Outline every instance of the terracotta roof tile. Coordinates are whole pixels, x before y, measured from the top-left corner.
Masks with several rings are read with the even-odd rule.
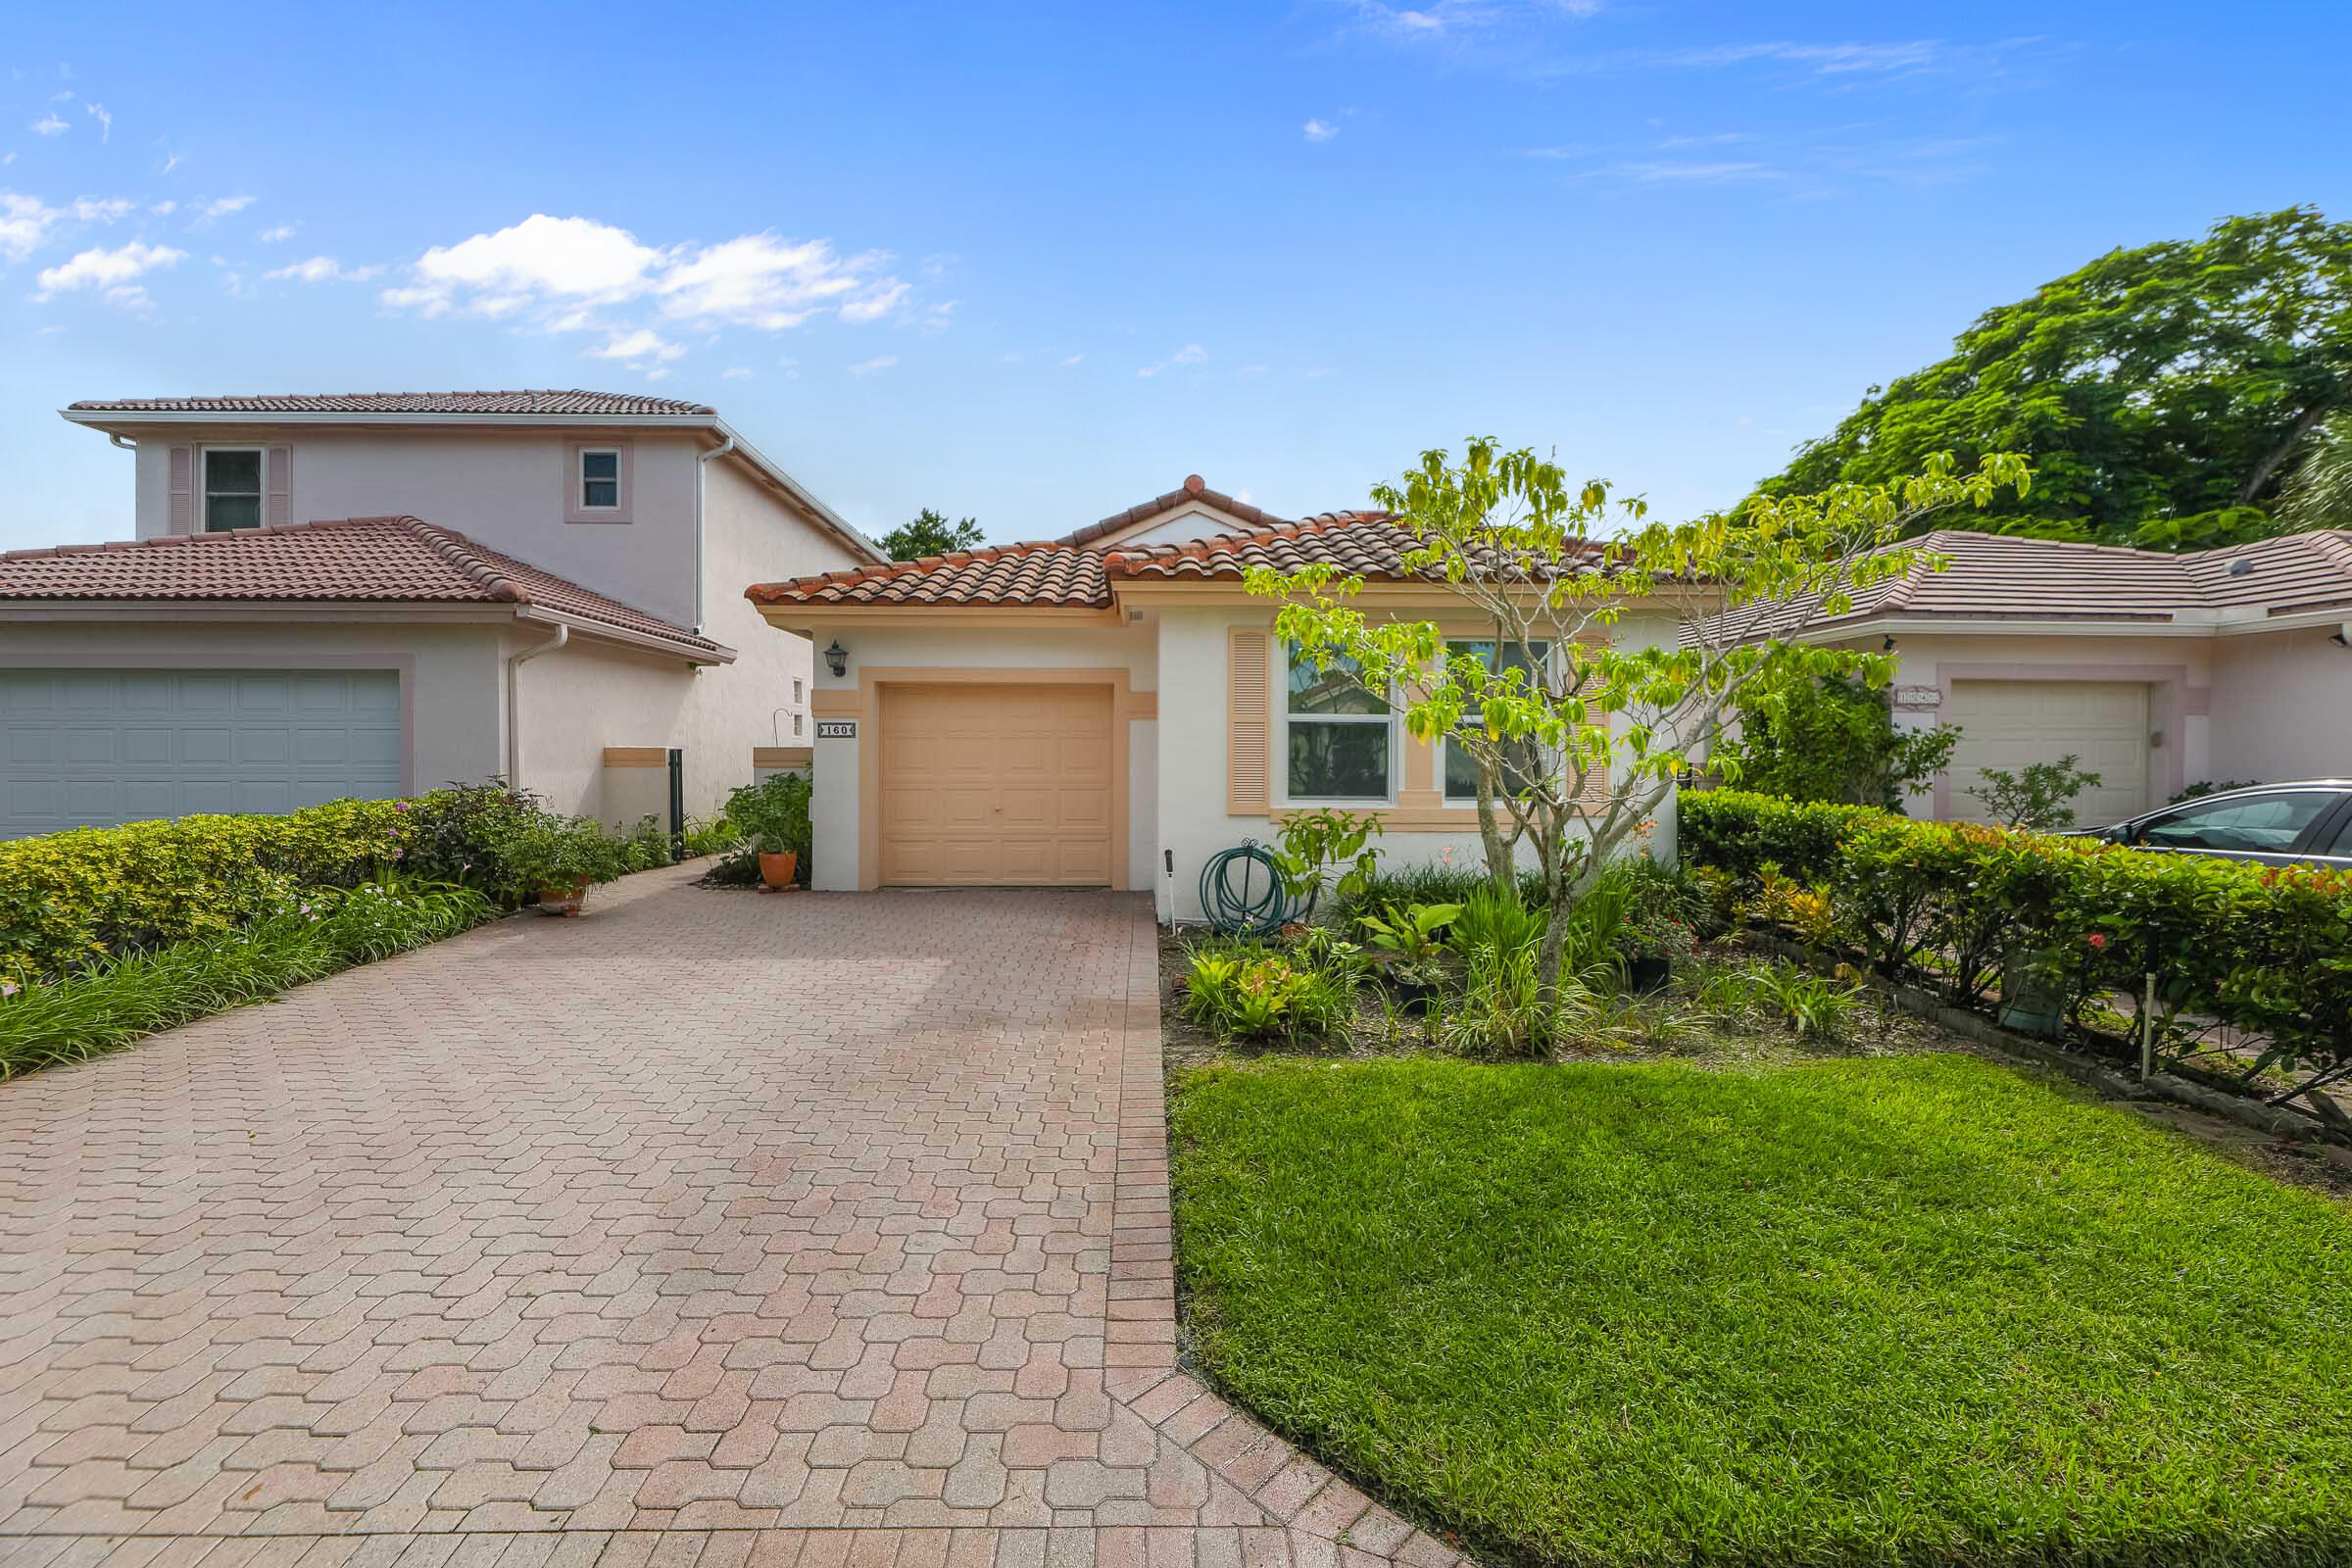
[[[1325,561],[1348,573],[1374,579],[1405,580],[1401,559],[1419,540],[1386,513],[1340,512],[1246,532],[1185,543],[1111,547],[1102,551],[1057,542],[1028,543],[749,587],[746,597],[763,603],[1108,608],[1113,580],[1240,581],[1250,567],[1264,565],[1287,571]]]
[[[296,395],[229,395],[79,401],[70,405],[72,411],[99,413],[361,414],[655,416],[662,415],[715,416],[713,407],[686,401],[574,389]]]
[[[567,618],[601,623],[701,654],[728,655],[722,646],[607,596],[413,516],[386,516],[0,553],[0,602],[138,600],[278,603],[347,601],[531,605]]]
[[[1131,526],[1197,501],[1228,514],[1252,528],[1278,526],[1285,520],[1207,486],[1199,474],[1188,475],[1179,488],[1106,517],[1062,537],[1057,543],[1080,548]]]

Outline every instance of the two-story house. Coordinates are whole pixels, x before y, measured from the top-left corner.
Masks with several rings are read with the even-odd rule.
[[[669,806],[669,753],[681,753],[684,810],[704,816],[761,765],[800,760],[809,743],[810,644],[775,636],[741,595],[745,581],[877,564],[878,550],[703,404],[573,390],[475,393],[141,399],[76,403],[62,413],[135,454],[135,540],[0,555],[0,837],[201,810],[279,810],[339,796],[385,796],[506,775],[559,808],[621,824]]]

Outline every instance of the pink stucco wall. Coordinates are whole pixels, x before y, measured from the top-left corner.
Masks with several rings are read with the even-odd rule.
[[[2221,777],[2267,780],[2352,775],[2352,650],[2330,642],[2328,627],[2220,639],[2215,646],[2214,679],[2216,699],[2211,719],[2212,767]]]

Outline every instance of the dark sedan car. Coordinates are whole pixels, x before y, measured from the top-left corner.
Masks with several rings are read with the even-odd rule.
[[[2310,863],[2352,869],[2352,779],[2324,779],[2228,790],[2180,802],[2106,827],[2078,830],[2080,835],[2146,850],[2203,855],[2275,864]]]

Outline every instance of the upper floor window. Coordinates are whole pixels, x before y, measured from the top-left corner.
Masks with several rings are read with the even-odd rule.
[[[803,701],[804,691],[804,684],[802,678],[794,678],[792,685],[792,700],[796,703]]]
[[[1289,651],[1285,718],[1288,797],[1294,801],[1386,801],[1392,796],[1393,729],[1391,705],[1363,687],[1351,662],[1335,657],[1321,669],[1295,648]]]
[[[202,529],[208,532],[259,527],[263,524],[266,467],[265,450],[258,448],[204,448],[202,455]]]
[[[567,442],[564,515],[568,522],[628,522],[632,520],[633,461],[629,443],[609,441],[578,440]]]
[[[580,454],[580,508],[587,511],[617,511],[619,504],[620,453],[614,449],[583,449]]]

